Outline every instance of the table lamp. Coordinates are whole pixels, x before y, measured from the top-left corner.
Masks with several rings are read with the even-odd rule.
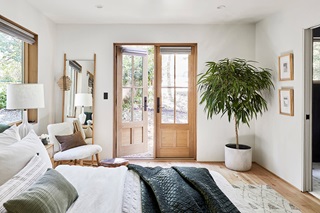
[[[27,109],[31,109],[44,108],[44,89],[43,84],[9,84],[7,87],[7,104],[6,108],[9,109],[23,109],[23,117],[22,122],[19,126],[19,133],[21,137],[22,138],[26,136],[32,128],[32,125],[28,123],[28,116]]]
[[[82,108],[81,113],[79,115],[79,120],[81,124],[84,124],[86,119],[86,115],[84,113],[84,107],[88,106],[92,106],[92,94],[88,93],[79,93],[75,94],[75,106],[81,106]]]

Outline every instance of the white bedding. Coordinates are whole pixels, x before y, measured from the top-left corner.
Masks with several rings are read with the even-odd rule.
[[[96,213],[109,212],[119,213],[122,212],[122,200],[127,167],[110,168],[98,167],[97,168],[89,167],[71,166],[64,165],[56,167],[56,170],[60,172],[76,189],[79,195],[78,199],[71,205],[67,212],[70,213],[85,213],[92,212]]]
[[[127,167],[122,166],[117,168],[112,168],[98,167],[98,168],[74,166],[67,166],[63,165],[55,168],[72,183],[78,192],[79,197],[75,203],[69,208],[68,213],[76,212],[81,213],[93,212],[98,213],[106,212],[141,213],[141,198],[139,176],[131,171],[127,171]],[[227,180],[220,174],[211,170],[210,172],[219,187],[241,212],[249,213],[253,211],[251,207],[246,203]]]

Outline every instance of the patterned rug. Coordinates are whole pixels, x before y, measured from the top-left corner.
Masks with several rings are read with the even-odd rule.
[[[254,209],[254,212],[261,213],[300,213],[300,210],[290,203],[278,193],[269,186],[267,185],[252,185],[248,184],[250,185],[233,185],[233,186],[243,198],[244,200],[248,202],[250,206]]]

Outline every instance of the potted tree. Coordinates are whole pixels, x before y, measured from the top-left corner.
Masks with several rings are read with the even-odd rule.
[[[207,118],[211,119],[214,114],[222,114],[221,117],[226,114],[228,117],[229,123],[233,118],[235,126],[235,144],[225,144],[225,163],[227,168],[238,171],[246,171],[251,169],[252,161],[252,150],[250,146],[239,144],[239,140],[238,131],[240,123],[246,124],[250,127],[249,123],[253,118],[267,110],[267,102],[262,96],[262,91],[266,90],[271,91],[274,87],[272,80],[271,70],[266,68],[258,68],[252,65],[253,61],[249,61],[237,58],[233,59],[229,59],[225,58],[217,62],[206,62],[208,69],[205,73],[199,74],[198,84],[198,88],[200,92],[200,104],[204,104],[204,109],[207,114]]]

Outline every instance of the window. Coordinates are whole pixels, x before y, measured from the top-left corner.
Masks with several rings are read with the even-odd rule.
[[[0,17],[0,123],[4,123],[6,124],[18,122],[22,120],[22,110],[6,110],[6,92],[8,84],[17,83],[38,83],[37,62],[37,36],[24,28],[1,16]],[[31,122],[37,122],[37,110],[28,110],[28,117]]]

